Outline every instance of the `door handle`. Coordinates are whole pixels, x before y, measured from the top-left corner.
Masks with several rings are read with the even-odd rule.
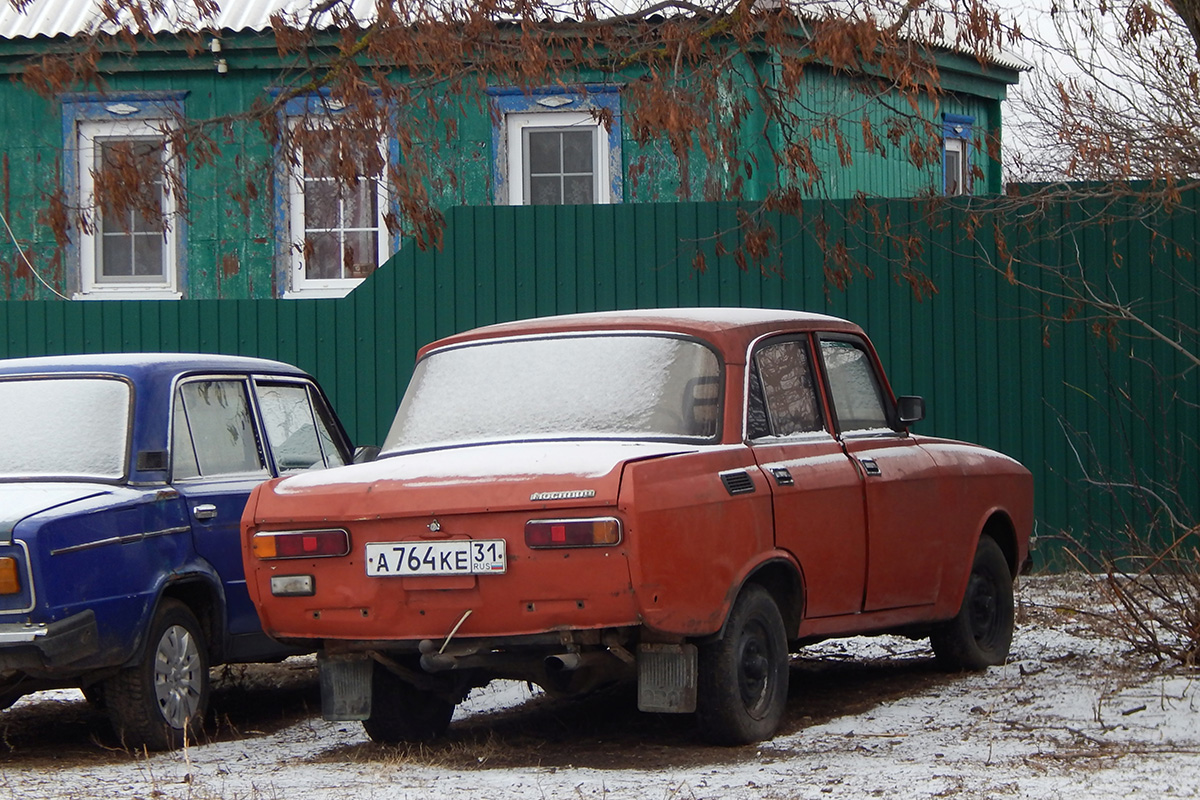
[[[870,458],[859,459],[864,471],[865,475],[874,477],[875,476],[880,476],[882,473],[881,469],[875,460]]]
[[[216,505],[207,503],[198,505],[193,508],[193,513],[196,519],[201,520],[207,520],[215,518],[218,512]]]

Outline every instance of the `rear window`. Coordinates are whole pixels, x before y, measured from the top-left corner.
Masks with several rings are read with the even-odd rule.
[[[0,437],[0,478],[51,478],[117,480],[124,478],[130,432],[131,386],[121,379],[101,377],[47,377],[43,378],[0,380],[0,414],[5,418],[4,435]]]
[[[419,362],[384,445],[384,452],[489,441],[587,438],[701,440],[716,438],[721,416],[721,366],[715,353],[699,341],[666,335],[600,334],[550,338],[499,340],[437,351]]]

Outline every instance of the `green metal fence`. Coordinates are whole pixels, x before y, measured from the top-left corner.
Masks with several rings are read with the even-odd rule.
[[[1196,508],[1197,377],[1168,341],[1112,336],[1062,296],[1066,281],[1088,274],[1196,352],[1197,303],[1195,196],[1169,215],[1153,215],[1134,203],[1104,212],[1078,204],[1045,208],[1031,228],[1028,214],[982,217],[977,203],[935,210],[917,201],[841,202],[806,205],[801,219],[734,204],[658,204],[579,207],[461,207],[450,210],[442,249],[422,251],[410,243],[345,300],[0,302],[0,356],[146,350],[223,352],[278,358],[310,370],[325,384],[356,442],[379,442],[385,434],[421,343],[485,323],[566,312],[657,306],[739,305],[794,308],[846,316],[865,326],[879,349],[896,392],[925,395],[930,414],[918,431],[978,441],[1018,457],[1035,472],[1040,533],[1067,529],[1082,536],[1112,522],[1115,501],[1083,480],[1105,474],[1176,492],[1180,508]],[[765,242],[748,234],[747,221],[775,231]],[[844,290],[831,285],[830,274],[846,268],[851,276]],[[740,266],[736,255],[757,243],[760,258]],[[937,293],[914,293],[920,275],[929,277]],[[1083,223],[1095,212],[1102,221]]]

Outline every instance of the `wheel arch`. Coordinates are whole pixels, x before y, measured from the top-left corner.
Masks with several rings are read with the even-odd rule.
[[[223,664],[225,631],[225,616],[223,612],[223,597],[219,588],[208,576],[201,574],[178,576],[162,586],[147,619],[153,620],[166,600],[175,600],[187,607],[196,618],[206,639],[210,665]],[[149,628],[148,622],[143,628],[139,645],[129,663],[135,663],[143,657],[145,650],[150,644],[145,633]]]
[[[993,510],[984,523],[980,535],[992,538],[1000,548],[1008,565],[1010,575],[1015,579],[1021,567],[1015,526],[1010,516],[1003,510]]]
[[[1019,562],[1020,552],[1015,525],[1010,515],[1002,508],[992,508],[985,516],[977,529],[978,533],[970,541],[964,536],[961,563],[956,559],[946,575],[939,597],[934,617],[935,621],[949,620],[958,613],[965,595],[975,554],[981,541],[986,537],[995,542],[1002,553],[1011,578],[1015,581],[1021,566]]]
[[[751,584],[760,585],[770,594],[780,611],[789,640],[794,639],[803,618],[805,595],[803,578],[799,568],[792,562],[784,558],[775,558],[761,564],[748,574],[740,586],[734,600]],[[725,624],[720,633],[724,634]]]

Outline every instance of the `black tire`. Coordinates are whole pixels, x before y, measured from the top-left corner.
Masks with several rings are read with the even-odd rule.
[[[699,647],[697,716],[703,736],[714,744],[739,745],[760,741],[774,735],[785,709],[789,680],[789,657],[786,632],[777,604],[763,587],[752,584],[745,588],[735,603],[722,638]]]
[[[111,721],[119,739],[127,748],[157,750],[174,749],[196,741],[202,731],[209,700],[209,660],[207,643],[199,623],[194,614],[180,601],[164,599],[150,627],[145,651],[139,663],[123,670],[103,684],[102,693]]]
[[[455,707],[454,703],[438,695],[419,689],[397,676],[381,664],[375,663],[372,678],[372,713],[362,724],[370,740],[383,744],[396,744],[425,741],[444,735],[449,726]]]
[[[1007,560],[998,544],[990,536],[983,536],[977,547],[962,604],[956,617],[935,627],[931,634],[931,643],[940,666],[950,671],[979,670],[1004,663],[1008,656],[1013,633],[1015,615],[1012,577]]]

